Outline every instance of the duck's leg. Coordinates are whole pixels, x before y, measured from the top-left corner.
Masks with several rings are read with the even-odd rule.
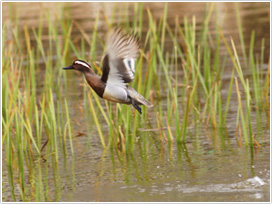
[[[141,114],[142,114],[140,106],[136,104],[135,100],[131,97],[129,95],[129,97],[134,108]]]

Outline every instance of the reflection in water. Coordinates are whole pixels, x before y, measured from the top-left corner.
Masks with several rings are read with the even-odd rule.
[[[251,199],[255,201],[269,198],[269,192],[265,193],[264,189],[270,189],[265,183],[269,182],[269,169],[263,171],[258,160],[253,164],[248,152],[238,152],[233,150],[229,147],[220,153],[202,148],[203,153],[197,152],[189,151],[187,145],[181,144],[174,145],[173,152],[166,151],[162,155],[160,150],[153,148],[151,143],[144,153],[136,153],[132,155],[125,155],[121,156],[116,153],[108,153],[95,162],[91,157],[86,164],[86,160],[79,161],[75,161],[75,165],[81,170],[77,170],[80,174],[76,176],[76,187],[73,192],[67,188],[67,184],[62,194],[61,201],[127,201],[127,197],[132,201],[169,201],[173,200],[192,201],[201,201],[201,199],[208,201],[223,201],[227,198],[231,199],[231,195],[239,193],[239,199],[246,198],[254,192],[260,193]],[[260,152],[259,159],[264,159],[269,152],[268,148],[266,152]],[[254,176],[251,171],[253,167],[259,176]],[[268,164],[266,168],[270,168]]]
[[[125,154],[118,149],[102,150],[93,122],[88,117],[74,109],[71,114],[80,125],[75,125],[83,136],[74,138],[75,155],[71,157],[69,149],[66,153],[64,149],[58,160],[46,153],[47,157],[45,161],[41,160],[27,164],[25,179],[27,200],[35,201],[227,201],[269,201],[269,144],[268,131],[261,129],[262,135],[262,148],[255,154],[239,143],[238,135],[235,131],[236,121],[237,103],[233,101],[230,110],[233,115],[232,120],[228,121],[227,128],[221,127],[214,129],[208,126],[196,124],[192,127],[188,127],[187,143],[164,142],[166,131],[163,127],[156,129],[150,124],[142,124],[136,134],[137,141],[133,154]],[[86,32],[87,37],[91,36],[96,21],[100,37],[104,39],[104,34],[108,29],[107,21],[114,24],[127,22],[127,18],[133,19],[134,3],[31,3],[3,3],[3,22],[12,28],[12,23],[16,23],[11,14],[16,14],[19,18],[20,30],[25,24],[38,29],[41,15],[45,18],[49,16],[51,21],[58,22],[61,14],[70,15],[75,24],[72,30],[73,40],[80,45],[82,37],[81,28]],[[249,46],[251,31],[255,28],[256,42],[256,54],[260,55],[262,39],[264,37],[266,45],[264,62],[268,61],[270,44],[269,37],[269,3],[238,3],[243,27],[245,42],[245,46]],[[214,40],[216,24],[220,25],[227,40],[232,37],[239,46],[240,39],[236,23],[235,4],[231,3],[214,3],[210,24],[211,30],[210,37]],[[210,4],[198,2],[199,3],[168,3],[168,21],[170,28],[174,30],[177,16],[181,25],[183,25],[183,17],[187,16],[189,22],[195,15],[196,22],[197,38],[201,29],[206,6],[210,10]],[[3,193],[4,200],[8,201],[19,196],[21,187],[13,182],[21,178],[14,174],[14,170],[8,166],[3,171],[3,178],[16,178],[3,181],[10,190]],[[160,22],[165,4],[161,3],[145,3],[136,5],[144,7],[144,11],[149,8],[156,21]],[[49,48],[47,21],[44,22],[42,31],[44,35],[42,39],[45,49]],[[71,86],[72,104],[82,104],[83,96],[77,93]],[[173,45],[170,36],[166,36],[165,50],[172,50]],[[221,94],[226,96],[231,73],[224,78],[226,85],[223,89]],[[147,12],[144,12],[144,35],[148,31],[149,25]],[[166,90],[162,94],[162,107],[166,110]],[[102,47],[98,47],[96,55],[102,55]],[[35,37],[31,36],[31,43],[36,46]],[[226,56],[226,50],[221,50],[222,59]],[[111,20],[114,15],[118,16],[116,23]],[[242,54],[240,45],[238,54]],[[226,59],[226,64],[230,63],[230,59]],[[130,7],[127,13],[125,7]],[[183,77],[181,72],[178,77]],[[21,47],[25,47],[24,41]],[[105,124],[104,129],[109,128]],[[164,74],[158,72],[159,76]],[[59,36],[60,40],[64,36]],[[41,59],[40,63],[45,63]],[[71,80],[81,80],[72,78]],[[181,44],[182,40],[178,39]]]

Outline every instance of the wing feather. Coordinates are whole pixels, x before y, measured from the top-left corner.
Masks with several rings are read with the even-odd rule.
[[[132,82],[134,78],[135,68],[135,61],[138,56],[139,50],[139,41],[136,35],[132,35],[123,34],[121,29],[113,30],[110,34],[107,43],[106,54],[103,60],[103,71],[102,80],[106,83],[113,83],[117,85],[125,87],[127,83]]]

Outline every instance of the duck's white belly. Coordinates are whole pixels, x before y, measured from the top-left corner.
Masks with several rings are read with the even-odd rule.
[[[103,94],[103,98],[110,101],[120,103],[127,103],[129,102],[128,95],[127,91],[122,87],[114,85],[106,85],[106,87]]]

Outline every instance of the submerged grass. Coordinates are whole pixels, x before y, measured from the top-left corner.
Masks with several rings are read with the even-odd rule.
[[[49,194],[48,177],[48,164],[50,160],[54,169],[58,172],[58,164],[61,151],[65,156],[74,155],[73,140],[74,135],[73,127],[76,123],[70,114],[80,110],[81,105],[74,103],[70,92],[76,92],[78,85],[78,80],[72,72],[63,72],[60,68],[72,62],[71,58],[89,59],[97,73],[102,74],[98,64],[102,64],[95,61],[104,54],[105,48],[104,39],[98,29],[100,19],[102,15],[108,30],[116,25],[125,27],[126,31],[135,31],[139,35],[143,46],[135,66],[137,71],[132,86],[154,104],[154,108],[149,110],[144,107],[142,116],[128,105],[115,104],[102,100],[84,83],[82,90],[84,94],[84,117],[90,135],[99,136],[102,148],[113,148],[118,154],[131,155],[137,143],[142,151],[147,150],[148,133],[139,134],[139,128],[150,129],[159,133],[161,142],[168,141],[171,148],[173,140],[177,142],[178,149],[189,140],[188,131],[189,127],[202,126],[208,130],[207,138],[212,141],[216,151],[220,151],[218,144],[220,139],[222,149],[228,141],[223,135],[227,130],[227,121],[229,117],[229,108],[231,101],[236,100],[238,104],[236,129],[239,135],[237,142],[238,146],[244,145],[253,147],[262,131],[262,112],[267,115],[266,121],[269,125],[270,105],[269,101],[270,67],[263,76],[261,69],[264,63],[264,40],[262,44],[261,56],[256,57],[254,50],[255,31],[252,32],[249,50],[246,50],[238,8],[236,5],[237,22],[242,48],[243,62],[240,61],[236,48],[239,43],[225,37],[222,31],[224,26],[216,24],[215,35],[211,37],[209,24],[214,10],[214,3],[208,4],[200,30],[197,32],[196,18],[189,19],[185,17],[182,21],[177,17],[171,27],[167,19],[168,7],[166,2],[161,18],[155,19],[150,10],[145,11],[142,3],[134,3],[133,16],[129,16],[129,5],[126,6],[126,14],[123,19],[116,15],[117,7],[110,19],[102,12],[98,12],[94,21],[91,37],[78,22],[72,21],[67,13],[62,16],[56,16],[56,22],[52,21],[51,16],[46,11],[44,17],[48,26],[48,41],[43,41],[43,20],[40,20],[39,27],[30,29],[25,25],[23,36],[19,31],[17,23],[12,31],[12,40],[7,40],[7,23],[3,27],[3,42],[7,42],[3,48],[2,73],[2,144],[5,150],[5,163],[8,167],[12,199],[19,200],[14,189],[15,181],[19,183],[19,197],[24,201],[48,201]],[[33,194],[35,198],[28,199],[25,180],[26,171],[33,171],[34,164],[38,164],[37,171],[38,183],[32,185]],[[226,64],[227,56],[231,59],[233,68],[229,79],[227,95],[222,94],[223,87],[222,82],[227,69]],[[256,120],[257,132],[254,132],[254,125],[251,117],[253,109],[257,109]],[[74,29],[79,30],[81,39],[77,42],[71,37]],[[40,161],[45,161],[47,168],[43,171],[40,166]],[[220,49],[228,50],[228,55],[221,57]],[[145,16],[148,20],[148,28],[143,26]],[[172,44],[172,50],[166,49],[167,42]],[[252,79],[244,75],[244,71],[250,72]],[[100,49],[104,49],[102,54],[97,54]],[[57,174],[54,174],[54,179],[57,184]],[[52,61],[51,56],[55,56],[56,60]],[[107,124],[106,130],[102,124]],[[212,45],[216,46],[215,50]]]

